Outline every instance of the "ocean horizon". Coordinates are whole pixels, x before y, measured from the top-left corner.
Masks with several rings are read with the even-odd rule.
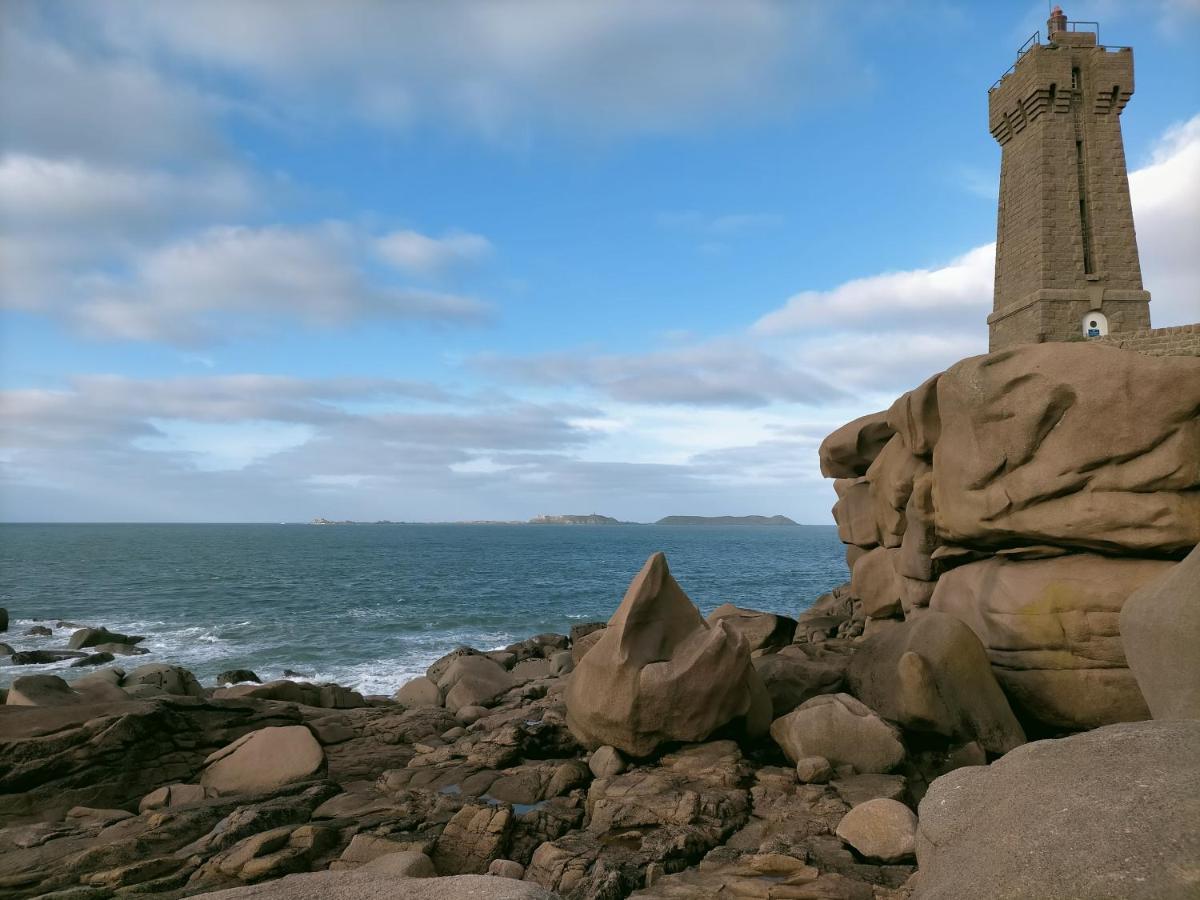
[[[291,670],[312,681],[333,681],[368,694],[389,694],[449,650],[464,644],[488,651],[548,630],[565,634],[574,623],[609,619],[629,583],[651,552],[665,551],[676,579],[704,613],[725,602],[794,616],[847,577],[842,545],[833,526],[558,525],[438,523],[370,523],[339,527],[261,523],[0,523],[0,601],[12,618],[6,641],[19,650],[63,648],[73,627],[56,627],[58,621],[144,635],[147,655],[118,658],[113,664],[129,668],[149,662],[169,662],[189,668],[207,686],[224,670],[247,667],[267,681]],[[54,673],[70,680],[92,670],[63,663],[0,667],[0,687],[25,674]],[[51,636],[24,635],[35,624],[52,628]]]

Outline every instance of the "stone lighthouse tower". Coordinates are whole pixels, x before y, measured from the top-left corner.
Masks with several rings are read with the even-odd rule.
[[[1001,350],[1018,344],[1079,339],[1149,328],[1149,293],[1143,289],[1119,118],[1134,89],[1132,48],[1100,46],[1096,23],[1071,23],[1057,6],[1048,22],[1048,42],[1043,44],[1034,37],[1019,54],[1016,64],[989,91],[989,128],[1002,149],[997,236],[994,310],[988,318],[990,350]]]

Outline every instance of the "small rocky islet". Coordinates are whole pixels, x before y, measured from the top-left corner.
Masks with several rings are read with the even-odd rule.
[[[658,898],[749,897],[866,900],[993,898],[1183,899],[1200,891],[1200,655],[1200,457],[1200,357],[1147,357],[1105,346],[1034,345],[965,360],[899,398],[889,410],[848,423],[821,444],[821,467],[837,486],[835,513],[852,577],[794,617],[727,603],[704,618],[659,553],[645,562],[611,619],[535,636],[497,651],[458,647],[388,697],[366,697],[343,686],[290,680],[261,683],[251,670],[224,672],[210,688],[176,665],[135,665],[142,637],[62,622],[50,631],[74,629],[65,652],[98,666],[71,683],[50,675],[16,676],[0,709],[0,894],[11,898],[217,897]]]

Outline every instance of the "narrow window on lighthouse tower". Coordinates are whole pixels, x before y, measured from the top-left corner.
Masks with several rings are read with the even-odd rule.
[[[1081,229],[1084,269],[1085,274],[1093,274],[1093,266],[1090,225],[1086,195],[1087,181],[1085,171],[1085,165],[1082,141],[1075,141],[1076,151],[1079,214]]]

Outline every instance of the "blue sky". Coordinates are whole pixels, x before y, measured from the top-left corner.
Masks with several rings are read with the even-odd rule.
[[[805,522],[826,523],[833,492],[817,473],[815,449],[822,435],[986,345],[999,151],[986,130],[987,90],[1047,13],[1036,3],[581,2],[41,2],[8,1],[0,28],[0,422],[0,517],[11,520],[303,520],[313,517],[422,520],[528,517],[541,512],[599,512],[642,521],[668,514],[784,513]],[[1137,93],[1122,118],[1145,277],[1157,326],[1200,319],[1200,4],[1192,0],[1145,3],[1105,1],[1066,8],[1071,18],[1100,20],[1103,42],[1136,46]]]

